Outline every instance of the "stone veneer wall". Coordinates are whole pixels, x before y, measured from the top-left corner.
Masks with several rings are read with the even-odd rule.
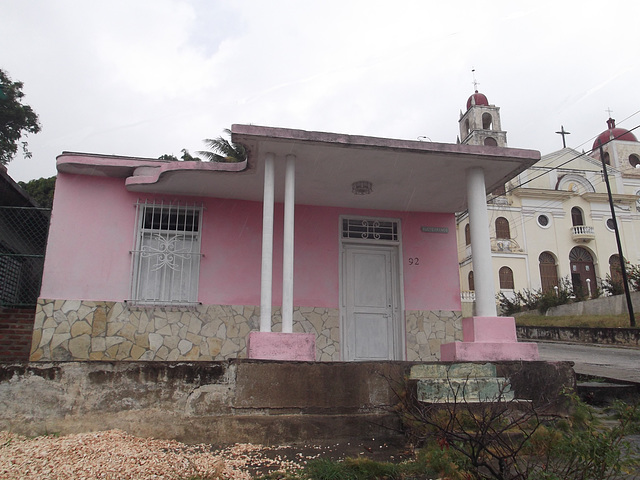
[[[406,311],[407,346],[407,361],[440,361],[440,344],[458,341],[462,341],[462,311],[439,311]]]
[[[260,308],[256,306],[216,305],[201,305],[189,307],[151,307],[131,306],[123,302],[39,299],[36,311],[30,361],[134,360],[143,361],[213,361],[247,357],[246,341],[249,331],[259,331]],[[408,311],[406,315],[407,335],[407,361],[439,361],[440,343],[462,340],[461,312],[444,311]],[[294,307],[294,332],[316,334],[316,360],[323,361],[340,361],[340,322],[338,309],[313,307]],[[281,331],[280,308],[273,308],[273,331]]]
[[[151,307],[131,306],[121,302],[39,299],[36,312],[30,361],[102,360],[177,361],[209,361],[246,357],[246,339],[249,332],[259,330],[260,308],[256,306],[202,305],[187,307]],[[319,361],[339,361],[340,348],[339,318],[338,309],[305,307],[296,307],[294,314],[294,332],[316,333],[316,356]],[[274,307],[274,320],[273,331],[281,331],[280,309]]]

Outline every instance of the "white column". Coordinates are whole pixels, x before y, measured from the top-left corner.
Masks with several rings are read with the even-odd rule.
[[[266,153],[264,161],[265,170],[264,175],[263,210],[262,255],[261,274],[261,289],[260,332],[271,332],[272,294],[273,243],[274,217],[274,187],[275,183],[274,166],[274,153]]]
[[[282,313],[282,331],[285,333],[292,333],[293,329],[293,290],[294,284],[293,280],[294,268],[294,217],[295,195],[295,155],[286,155],[284,214],[283,256],[283,290]]]
[[[472,253],[472,258],[476,299],[476,315],[480,317],[493,317],[497,316],[495,297],[495,289],[491,253],[489,224],[486,200],[486,189],[483,168],[475,167],[467,170],[467,191]]]

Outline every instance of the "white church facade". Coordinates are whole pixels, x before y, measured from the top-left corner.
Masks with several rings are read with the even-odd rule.
[[[602,281],[608,276],[618,277],[620,261],[615,233],[616,222],[620,233],[623,256],[631,264],[640,264],[640,144],[632,132],[615,126],[615,121],[609,118],[606,129],[596,139],[590,152],[579,152],[567,147],[542,157],[540,161],[486,197],[491,241],[491,253],[496,295],[502,292],[509,297],[522,290],[551,290],[563,279],[567,279],[581,294],[595,296],[601,291]],[[477,92],[469,98],[466,111],[460,117],[460,138],[462,144],[507,146],[506,133],[501,127],[499,108],[490,104],[484,95]],[[473,302],[475,288],[472,261],[469,218],[465,211],[457,215],[458,249],[463,302]],[[614,204],[615,222],[610,208],[600,155],[601,143]]]

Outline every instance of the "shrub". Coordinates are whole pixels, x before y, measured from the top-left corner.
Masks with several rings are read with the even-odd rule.
[[[602,283],[602,290],[609,295],[619,295],[624,293],[624,286],[622,281],[613,280],[608,273]]]
[[[575,297],[572,284],[569,277],[559,279],[558,289],[545,291],[539,290],[532,290],[526,289],[521,292],[516,292],[513,298],[509,298],[500,291],[498,298],[501,313],[509,315],[526,310],[539,310],[543,315],[549,308],[561,305],[571,303]]]
[[[572,406],[572,412],[568,417],[547,416],[543,405],[536,407],[531,403],[508,399],[506,385],[494,399],[480,402],[467,402],[464,395],[454,395],[453,400],[444,404],[425,404],[410,395],[403,397],[401,410],[411,438],[423,448],[422,457],[445,478],[457,479],[534,480],[610,480],[628,478],[628,474],[636,472],[640,462],[637,449],[625,440],[626,436],[638,431],[640,412],[638,407],[617,403],[610,412],[617,421],[608,420],[606,424],[601,423],[595,410],[580,401],[574,393],[567,396]]]

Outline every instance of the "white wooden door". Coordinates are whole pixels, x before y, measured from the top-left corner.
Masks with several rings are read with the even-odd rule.
[[[398,316],[398,258],[397,247],[356,245],[344,245],[343,258],[343,324],[344,358],[348,361],[381,360],[401,360],[401,331]]]

